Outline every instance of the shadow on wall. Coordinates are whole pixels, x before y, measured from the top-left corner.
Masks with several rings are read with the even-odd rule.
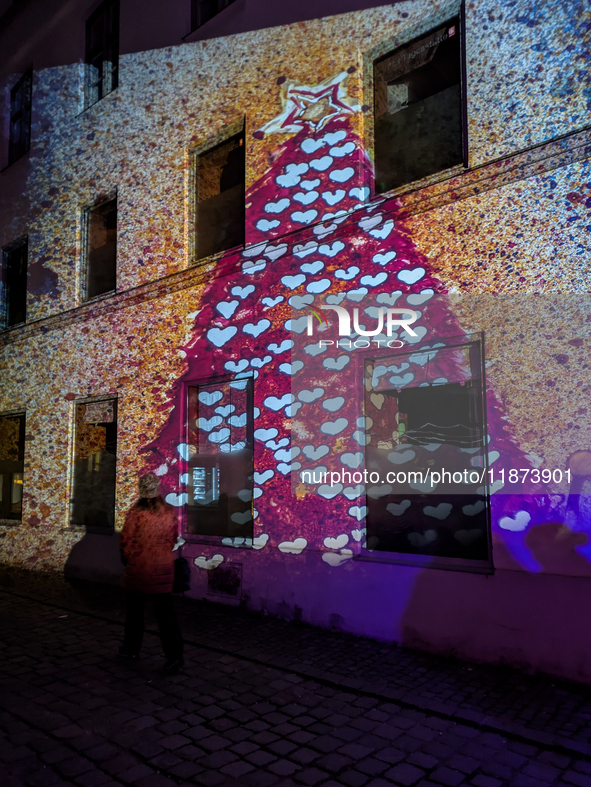
[[[64,571],[65,578],[71,580],[84,580],[105,583],[113,585],[121,585],[123,580],[124,567],[121,561],[119,547],[120,533],[113,531],[94,532],[88,528],[82,538],[72,549],[65,564]]]
[[[562,523],[549,522],[533,526],[527,535],[525,542],[541,569],[537,572],[526,571],[506,554],[506,565],[514,564],[514,570],[502,568],[489,577],[449,571],[425,570],[419,576],[402,620],[402,646],[457,656],[463,659],[501,663],[531,671],[537,670],[591,684],[591,630],[581,617],[581,611],[591,606],[590,562],[579,551],[588,541],[588,535],[574,531]],[[494,548],[497,556],[504,546],[497,543]]]

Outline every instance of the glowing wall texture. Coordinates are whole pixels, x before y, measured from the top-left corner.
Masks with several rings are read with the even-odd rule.
[[[409,3],[123,57],[119,90],[81,114],[79,66],[48,69],[35,75],[33,145],[28,161],[8,172],[0,235],[3,244],[28,233],[30,254],[28,318],[39,322],[10,333],[2,362],[1,411],[27,409],[24,523],[1,532],[4,561],[38,568],[61,567],[81,533],[67,529],[74,400],[116,392],[119,410],[117,512],[119,526],[134,496],[138,470],[157,470],[170,501],[182,504],[180,399],[182,383],[250,369],[255,372],[255,430],[278,430],[275,439],[290,437],[292,374],[288,341],[292,295],[341,295],[354,306],[356,292],[411,295],[432,292],[559,294],[589,291],[589,140],[584,130],[591,97],[584,57],[590,18],[584,5],[522,3],[469,6],[467,20],[468,115],[471,165],[484,167],[413,195],[366,202],[371,184],[371,93],[363,56],[388,39],[394,47],[453,15],[455,7],[440,3]],[[194,595],[205,595],[207,570],[221,562],[243,564],[243,592],[251,606],[373,635],[479,657],[526,662],[563,674],[590,677],[589,644],[581,637],[575,648],[576,616],[569,611],[571,594],[589,595],[588,522],[569,523],[544,495],[492,495],[494,578],[354,561],[351,555],[363,526],[363,497],[292,496],[289,461],[259,438],[255,448],[256,517],[253,544],[190,545],[185,551],[194,563]],[[590,380],[585,361],[590,335],[579,332],[573,345],[565,325],[543,336],[543,363],[538,346],[512,335],[487,371],[490,450],[499,465],[531,467],[534,453],[548,466],[564,468],[572,451],[591,448],[587,414]],[[191,150],[215,138],[246,115],[247,187],[246,249],[192,268]],[[82,208],[116,189],[118,201],[118,294],[89,304],[81,302]],[[488,320],[484,307],[476,315],[460,300],[448,330],[473,331]],[[312,98],[325,101],[326,115],[309,120],[305,113]],[[343,391],[349,400],[339,415],[351,422],[356,391]],[[541,309],[533,297],[518,318],[534,320]],[[333,454],[351,452],[352,422],[347,444],[328,441]],[[488,163],[542,143],[546,146],[502,162]],[[548,626],[560,632],[549,645],[543,635]],[[571,132],[581,132],[565,144],[550,141]],[[507,517],[517,523],[514,530],[498,524]],[[549,429],[562,438],[544,445]],[[570,427],[564,413],[578,414]]]

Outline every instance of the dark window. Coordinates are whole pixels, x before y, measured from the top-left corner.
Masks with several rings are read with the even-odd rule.
[[[86,102],[88,106],[100,100],[118,86],[119,28],[119,0],[106,0],[89,18],[86,23]]]
[[[214,148],[197,156],[196,232],[196,259],[200,259],[244,243],[245,207],[245,156],[244,133],[242,132]]]
[[[11,90],[10,103],[9,157],[9,163],[14,162],[29,150],[30,142],[31,109],[32,95],[32,74],[30,70],[20,79]]]
[[[376,193],[381,193],[463,163],[460,23],[457,17],[434,32],[417,40],[377,61],[374,67]]]
[[[89,532],[111,532],[114,528],[117,437],[117,400],[103,400],[76,405],[75,418],[74,467],[71,507],[71,524],[84,525]]]
[[[4,327],[10,327],[26,322],[27,274],[28,244],[26,238],[3,249],[2,283],[3,295],[2,301],[3,311],[3,321]]]
[[[253,525],[252,507],[253,487],[253,387],[251,378],[188,387],[188,417],[187,502],[186,530],[187,534],[252,539]]]
[[[490,559],[488,498],[486,492],[486,436],[484,410],[481,345],[479,340],[464,344],[444,346],[435,351],[410,354],[399,354],[366,362],[366,465],[368,472],[376,472],[387,484],[367,488],[367,549],[379,552],[399,553],[409,558],[415,555],[487,563]],[[405,378],[401,375],[410,367],[416,369],[414,387],[397,387]]]
[[[194,30],[204,24],[219,13],[225,8],[233,3],[236,0],[192,0],[191,7],[191,29]]]
[[[23,482],[24,474],[25,420],[25,415],[0,416],[0,519],[21,520],[22,516]]]
[[[113,292],[116,288],[117,217],[117,202],[116,198],[88,210],[86,215],[87,219],[86,297],[91,298],[104,293]]]

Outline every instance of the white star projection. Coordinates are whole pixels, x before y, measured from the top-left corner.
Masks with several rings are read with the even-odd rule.
[[[278,133],[296,133],[307,127],[319,131],[332,119],[339,116],[343,117],[360,111],[361,105],[349,98],[346,90],[345,83],[349,74],[344,71],[332,77],[328,78],[314,86],[301,86],[293,84],[287,84],[283,86],[281,99],[284,108],[281,114],[263,126],[259,131],[265,134]]]

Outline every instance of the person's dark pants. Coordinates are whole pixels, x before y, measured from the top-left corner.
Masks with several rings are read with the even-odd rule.
[[[123,649],[129,653],[139,653],[142,643],[144,631],[144,615],[146,599],[151,599],[154,612],[158,627],[163,650],[167,660],[175,660],[183,657],[183,641],[174,610],[172,593],[154,594],[143,594],[126,591],[126,617]]]

